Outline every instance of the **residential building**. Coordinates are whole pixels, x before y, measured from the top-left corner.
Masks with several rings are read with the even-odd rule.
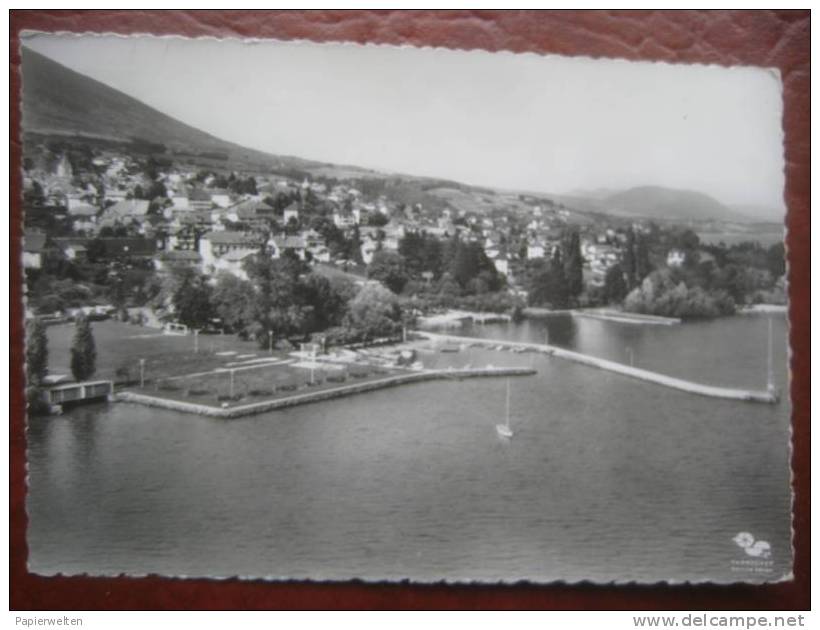
[[[527,248],[527,259],[533,259],[544,258],[546,254],[546,248],[543,242],[538,241],[528,243]]]
[[[191,209],[187,192],[181,191],[171,192],[169,196],[172,204],[171,208],[174,210],[187,210]]]
[[[263,201],[251,199],[247,199],[232,205],[222,213],[222,217],[233,222],[246,224],[250,226],[264,227],[268,222],[275,217],[275,209]]]
[[[679,249],[673,248],[667,254],[667,258],[666,263],[668,267],[679,267],[683,265],[686,259],[686,255],[684,251]]]
[[[201,189],[195,189],[188,192],[188,207],[192,210],[210,210],[213,206],[210,194]]]
[[[275,259],[280,258],[285,252],[289,250],[296,254],[300,260],[304,260],[306,256],[306,244],[304,239],[299,236],[290,236],[280,235],[269,239],[267,244],[272,257]]]
[[[319,245],[317,246],[308,248],[307,250],[311,255],[312,259],[317,262],[325,263],[329,263],[331,259],[330,251],[323,245]]]
[[[212,203],[216,206],[220,208],[228,208],[232,203],[232,199],[229,191],[221,189],[217,189],[210,192],[210,199]]]
[[[498,272],[506,276],[510,275],[509,274],[509,255],[505,252],[500,252],[492,259],[496,269]]]
[[[352,227],[357,223],[356,217],[354,215],[352,211],[339,210],[335,210],[332,217],[334,224],[341,229]]]
[[[68,260],[80,262],[87,260],[87,248],[86,246],[90,239],[85,238],[54,238],[52,242],[59,249]]]
[[[107,202],[112,201],[110,202],[118,203],[127,200],[129,193],[128,191],[120,189],[114,189],[106,188],[104,196],[104,200]]]
[[[85,202],[80,202],[68,206],[68,214],[73,217],[80,217],[88,219],[95,218],[99,211],[99,209]]]
[[[255,249],[259,251],[263,242],[259,235],[225,230],[223,231],[210,231],[199,238],[199,253],[202,259],[202,268],[205,273],[212,273],[217,260],[230,251],[249,249]]]
[[[362,259],[365,265],[369,265],[371,262],[375,253],[379,249],[380,245],[377,241],[367,239],[363,241],[360,248]]]
[[[140,221],[144,220],[148,212],[150,203],[146,200],[131,199],[120,201],[105,209],[102,216],[105,221],[112,222],[134,220]]]
[[[284,209],[283,221],[286,226],[292,218],[297,221],[299,220],[299,205],[297,202],[293,202]]]
[[[255,255],[259,254],[259,248],[243,248],[229,251],[219,257],[214,261],[213,270],[214,273],[227,272],[243,280],[248,280],[248,275],[244,268],[245,261]]]
[[[23,241],[23,255],[22,260],[24,269],[39,269],[42,267],[43,257],[47,241],[47,237],[45,233],[32,231],[25,231]]]

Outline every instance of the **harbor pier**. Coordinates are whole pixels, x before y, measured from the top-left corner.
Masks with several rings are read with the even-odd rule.
[[[234,418],[357,394],[400,385],[434,380],[488,377],[504,377],[533,375],[537,370],[527,367],[486,367],[488,368],[440,369],[396,374],[375,380],[338,386],[332,388],[310,391],[252,403],[240,404],[223,407],[166,398],[130,391],[122,392],[116,395],[117,400],[190,413],[221,418]]]
[[[718,398],[773,404],[779,401],[779,394],[772,386],[765,390],[751,390],[713,386],[694,382],[640,368],[546,344],[519,342],[433,333],[419,330],[414,333],[435,342],[469,344],[494,348],[531,350],[549,355],[617,373],[630,377],[694,394]]]

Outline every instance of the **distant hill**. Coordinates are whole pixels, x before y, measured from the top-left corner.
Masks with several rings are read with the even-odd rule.
[[[571,191],[567,193],[567,197],[597,200],[601,200],[618,192],[621,192],[616,189],[608,188],[595,188],[591,189],[579,189]]]
[[[161,145],[169,156],[211,167],[262,172],[278,171],[299,177],[304,174],[370,181],[369,188],[379,193],[387,193],[409,204],[422,203],[426,206],[444,206],[481,212],[501,207],[516,211],[525,209],[519,198],[520,191],[501,191],[431,178],[383,172],[352,166],[323,163],[290,156],[281,156],[247,148],[218,138],[175,119],[125,94],[89,77],[76,72],[30,49],[22,47],[23,117],[24,142],[60,139],[75,139],[91,142],[124,144],[136,148],[140,145]],[[551,199],[571,210],[573,220],[584,224],[603,214],[625,217],[641,217],[672,220],[708,220],[748,222],[755,219],[722,204],[704,193],[647,186],[617,192],[601,188],[582,191],[566,196],[537,193],[538,198]]]
[[[222,140],[173,118],[125,94],[91,78],[76,72],[30,49],[22,47],[23,117],[23,134],[50,137],[78,137],[113,142],[131,143],[135,141],[162,144],[171,152],[199,156],[216,156],[218,160],[229,162],[236,168],[242,165],[267,170],[272,167],[285,168],[321,168],[323,164],[288,156],[278,156],[247,148]]]
[[[600,209],[605,212],[614,214],[664,220],[690,220],[705,221],[710,220],[744,222],[750,222],[751,218],[728,207],[706,194],[694,191],[673,189],[656,186],[643,186],[612,194],[598,201]]]

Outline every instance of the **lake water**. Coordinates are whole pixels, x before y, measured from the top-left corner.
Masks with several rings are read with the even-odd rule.
[[[33,419],[29,428],[29,566],[40,574],[234,576],[278,578],[551,581],[774,581],[790,573],[789,402],[767,405],[703,398],[543,355],[470,350],[458,354],[426,354],[427,365],[534,365],[538,375],[511,379],[513,441],[501,442],[493,428],[504,416],[505,380],[485,379],[417,384],[230,421],[219,420],[124,404],[86,406],[61,416]],[[636,326],[569,317],[465,328],[463,333],[495,338],[544,341],[625,362],[648,368],[704,382],[763,389],[766,382],[766,316],[746,316],[672,327]],[[784,316],[774,316],[776,384],[787,393],[786,324]],[[732,540],[741,531],[771,544],[771,558],[752,557]]]

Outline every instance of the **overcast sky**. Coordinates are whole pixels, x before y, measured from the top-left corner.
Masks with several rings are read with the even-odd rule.
[[[601,188],[621,189],[639,185],[659,185],[703,191],[728,204],[753,204],[773,207],[772,219],[782,219],[783,173],[781,84],[777,72],[748,68],[672,65],[514,54],[350,45],[142,37],[43,35],[25,40],[27,46],[71,68],[130,95],[171,116],[224,139],[264,151],[404,173],[436,176],[493,187],[560,193]]]

